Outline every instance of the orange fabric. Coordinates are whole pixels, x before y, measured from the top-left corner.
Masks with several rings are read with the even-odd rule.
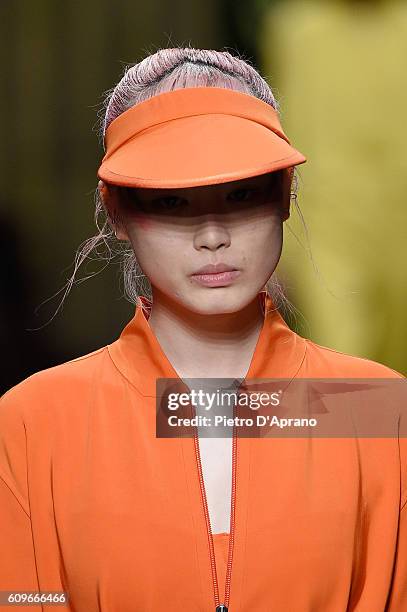
[[[207,530],[202,502],[193,438],[160,439],[155,437],[155,378],[176,375],[139,306],[118,340],[87,355],[30,376],[3,395],[0,404],[0,590],[68,591],[70,598],[69,612],[173,612],[181,610],[211,612],[215,609]],[[407,438],[361,439],[288,438],[274,439],[237,438],[235,527],[229,612],[287,612],[405,612],[407,605]],[[291,331],[278,312],[267,312],[247,378],[300,377],[403,377],[399,373],[373,361],[346,355],[313,343]],[[223,599],[228,537],[214,537],[219,576],[221,604]],[[274,308],[268,297],[265,309]]]
[[[179,188],[220,183],[241,179],[298,165],[306,161],[305,156],[293,147],[281,127],[277,111],[270,105],[254,96],[233,90],[215,87],[193,87],[178,89],[159,94],[132,107],[111,122],[106,131],[105,140],[106,152],[98,172],[98,177],[108,183],[132,187]]]

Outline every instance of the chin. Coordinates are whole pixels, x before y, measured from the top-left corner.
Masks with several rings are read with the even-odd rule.
[[[212,288],[204,287],[189,293],[188,298],[188,304],[184,305],[197,314],[228,314],[237,312],[241,310],[254,299],[255,295],[251,296],[251,292],[243,290],[240,288],[229,286]]]

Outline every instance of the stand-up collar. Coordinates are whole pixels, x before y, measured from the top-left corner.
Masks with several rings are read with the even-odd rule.
[[[145,314],[139,302],[136,307],[135,314],[123,330],[119,338],[108,346],[109,353],[118,370],[135,386],[143,396],[156,397],[156,378],[180,378],[164,352],[148,322],[151,309],[151,302],[144,297],[139,298],[150,309]],[[306,341],[290,328],[276,309],[271,297],[264,290],[258,294],[264,313],[264,320],[245,380],[257,378],[292,378],[296,376],[305,356],[306,348]]]

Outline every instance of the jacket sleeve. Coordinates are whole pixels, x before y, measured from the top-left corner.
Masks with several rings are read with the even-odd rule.
[[[0,523],[1,543],[0,566],[0,591],[39,591],[32,527],[30,515],[27,479],[26,444],[25,427],[21,411],[20,391],[21,383],[4,394],[0,400]],[[41,610],[42,606],[26,606],[19,604],[17,610]],[[1,610],[15,610],[17,605],[9,606],[2,603]]]
[[[400,421],[399,438],[400,473],[401,479],[401,495],[396,555],[391,588],[388,599],[388,603],[386,608],[386,612],[403,612],[407,611],[407,413],[406,415],[407,407],[403,400],[403,408]],[[404,385],[403,397],[405,397],[405,387]]]
[[[407,501],[403,506],[400,512],[399,528],[398,533],[396,556],[391,589],[389,595],[388,604],[386,608],[386,612],[403,612],[407,611]]]

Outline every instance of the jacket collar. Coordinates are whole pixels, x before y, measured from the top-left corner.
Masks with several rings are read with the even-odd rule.
[[[148,323],[149,314],[151,310],[151,303],[145,296],[139,299],[150,309],[145,314],[139,302],[136,307],[135,314],[123,330],[119,338],[107,347],[112,360],[117,368],[122,374],[143,396],[156,397],[156,378],[180,378],[172,366]],[[271,297],[263,290],[258,295],[261,302],[264,314],[264,320],[245,380],[260,378],[294,378],[297,374],[305,357],[306,347],[305,339],[297,334],[288,326],[275,306]]]

